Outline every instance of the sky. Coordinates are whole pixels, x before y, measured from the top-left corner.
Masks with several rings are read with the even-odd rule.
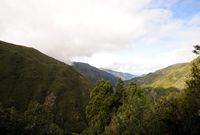
[[[88,63],[99,68],[106,68],[123,72],[127,72],[138,75],[148,73],[170,65],[176,63],[189,62],[196,56],[192,53],[193,45],[200,44],[200,0],[0,0],[0,40],[36,48],[44,53],[69,64],[72,61],[76,61]]]

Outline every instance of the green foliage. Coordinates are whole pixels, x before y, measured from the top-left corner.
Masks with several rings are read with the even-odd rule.
[[[124,89],[124,81],[123,83],[122,79],[118,79],[118,80],[115,86],[116,94],[120,94],[118,95],[123,96],[121,94],[123,93]]]
[[[105,71],[92,66],[86,63],[77,62],[73,62],[73,67],[79,72],[90,80],[95,84],[98,80],[104,79],[105,80],[109,80],[111,81],[113,86],[114,86],[118,78],[118,77],[115,76],[110,73],[109,73]]]
[[[197,54],[198,56],[200,53],[200,45],[195,45],[194,48],[193,53]]]
[[[52,135],[62,135],[64,134],[63,129],[61,129],[58,125],[54,123],[54,118],[53,114],[49,108],[47,106],[34,102],[35,103],[31,103],[28,109],[23,113],[21,113],[17,111],[13,108],[6,108],[0,107],[0,133],[6,135]]]
[[[63,130],[58,127],[54,122],[54,118],[52,113],[49,107],[48,106],[39,104],[34,102],[35,103],[31,103],[28,108],[27,111],[25,111],[24,115],[26,123],[25,131],[29,134],[38,135],[61,135],[63,134]]]
[[[156,103],[155,109],[155,113],[158,119],[157,118],[157,123],[159,123],[160,124],[156,126],[159,126],[159,134],[171,134],[169,135],[176,134],[181,134],[183,129],[182,130],[181,115],[181,110],[179,101],[177,97],[174,97],[174,95],[172,95],[165,97],[161,98],[157,104]],[[155,124],[154,122],[153,124]]]
[[[21,115],[17,112],[16,111],[14,108],[3,108],[0,104],[0,133],[4,135],[22,135],[24,134],[24,130],[23,129],[25,125],[25,122],[22,116],[23,115]]]
[[[188,112],[189,116],[187,116],[187,121],[189,121],[189,123],[187,124],[189,127],[189,129],[192,134],[196,134],[200,133],[200,57],[199,57],[193,61],[192,72],[191,77],[187,82],[187,90],[186,88],[184,95],[185,93],[185,97],[184,99],[185,103],[184,104],[187,108],[187,114]]]
[[[135,83],[131,83],[125,88],[124,88],[122,80],[118,80],[118,82],[115,87],[114,98],[115,108],[109,116],[110,120],[107,124],[102,124],[101,131],[103,132],[94,133],[100,135],[164,135],[198,135],[200,132],[200,57],[193,61],[190,79],[186,82],[187,86],[185,90],[180,90],[172,87],[167,89],[161,88],[148,87],[144,87],[140,88]],[[101,102],[101,106],[106,106],[102,100],[104,98],[94,98],[94,95],[98,95],[99,91],[94,91],[93,100],[95,99],[95,102],[92,103],[92,108],[98,108]],[[94,134],[93,130],[96,128],[90,127],[89,130],[87,129],[86,135]],[[100,125],[96,118],[93,122],[93,125]],[[106,107],[110,107],[110,110],[113,110],[113,107],[108,106]],[[102,87],[101,91],[107,88]],[[121,105],[117,106],[117,103],[121,103]],[[93,117],[96,117],[95,113],[93,113]],[[95,112],[101,111],[101,109]]]
[[[112,114],[114,106],[113,90],[111,82],[109,81],[99,80],[93,90],[91,91],[89,104],[87,105],[86,110],[86,116],[89,123],[89,128],[85,130],[86,131],[82,134],[88,134],[97,135],[101,134],[104,130],[104,127],[109,124]]]
[[[199,57],[194,61],[193,62],[192,71],[191,75],[190,80],[187,81],[187,86],[186,93],[189,99],[189,96],[192,103],[193,101],[193,104],[200,107],[200,57]]]
[[[143,84],[140,88],[134,82],[125,87],[123,81],[119,78],[114,89],[111,82],[102,80],[98,81],[95,87],[90,92],[90,99],[84,114],[85,106],[88,100],[88,93],[87,89],[90,87],[90,83],[81,75],[75,71],[69,66],[45,55],[33,49],[14,45],[3,42],[0,42],[0,102],[3,102],[0,106],[0,133],[6,135],[48,135],[79,134],[84,128],[83,135],[199,135],[200,131],[200,56],[189,64],[177,64],[140,78],[136,78],[136,83]],[[195,53],[199,55],[199,46],[195,46]],[[185,77],[190,74],[189,79],[184,83]],[[191,73],[187,70],[191,67]],[[183,86],[185,83],[187,87]],[[180,88],[184,90],[176,89]]]
[[[122,79],[118,79],[118,80],[115,86],[115,91],[114,95],[116,108],[117,108],[121,105],[122,105],[124,101],[125,92],[124,85],[124,81],[123,83]]]
[[[172,65],[166,68],[158,70],[158,71],[151,73],[148,74],[141,77],[137,77],[132,79],[131,81],[136,83],[142,86],[146,87],[163,88],[167,89],[168,88],[172,87],[180,89],[184,89],[186,86],[185,82],[189,76],[190,72],[190,68],[192,64],[190,63],[180,63],[182,64],[178,64]],[[128,82],[130,82],[129,80]]]
[[[145,119],[147,118],[146,114],[147,114],[149,99],[151,98],[147,98],[145,92],[143,91],[139,88],[134,83],[130,83],[126,89],[125,92],[125,99],[124,103],[118,110],[112,118],[110,125],[107,127],[104,133],[104,135],[110,135],[108,134],[117,135],[126,135],[139,134],[143,134],[145,131],[144,127],[145,123]]]
[[[187,82],[187,88],[179,94],[176,95],[172,94],[168,96],[161,99],[157,104],[155,108],[159,123],[160,129],[163,129],[162,134],[180,135],[184,134],[189,135],[198,135],[200,131],[200,79],[200,67],[199,69],[200,64],[200,60],[198,57],[193,63],[192,69],[191,72],[191,76],[189,80]]]
[[[4,107],[10,107],[14,106],[18,111],[24,112],[27,108],[30,102],[36,101],[42,104],[48,101],[48,97],[52,95],[55,96],[55,100],[51,104],[55,117],[59,117],[57,123],[64,128],[72,132],[80,132],[87,126],[85,118],[84,109],[89,99],[89,89],[91,85],[89,81],[76,71],[70,66],[62,62],[56,60],[32,48],[15,45],[0,41],[0,101]]]

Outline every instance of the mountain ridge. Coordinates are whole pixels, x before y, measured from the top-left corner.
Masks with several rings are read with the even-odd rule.
[[[109,73],[107,73],[107,72],[97,68],[88,64],[89,63],[77,62],[73,62],[72,66],[80,73],[86,77],[90,80],[94,82],[95,84],[97,80],[102,80],[100,79],[109,80],[112,82],[112,85],[116,85],[114,84],[116,83],[118,78]]]
[[[103,70],[119,78],[120,78],[125,81],[128,80],[129,80],[136,77],[137,76],[129,73],[116,71],[109,69],[100,68]]]
[[[189,63],[180,63],[174,64],[162,69],[160,69],[154,72],[138,77],[134,78],[129,81],[125,81],[127,82],[125,83],[134,82],[142,86],[151,87],[157,87],[168,88],[173,87],[181,89],[185,88],[185,82],[189,76],[190,72],[190,70],[191,62]]]
[[[54,112],[56,117],[62,117],[63,121],[56,121],[60,125],[71,132],[75,132],[80,133],[87,125],[84,114],[84,109],[89,99],[89,88],[91,88],[91,82],[75,70],[70,66],[44,54],[35,49],[28,47],[13,44],[2,41],[0,41],[0,101],[3,106],[8,107],[15,107],[18,111],[25,111],[31,101],[36,101],[43,104],[50,104]],[[52,97],[54,99],[52,103],[48,100]]]

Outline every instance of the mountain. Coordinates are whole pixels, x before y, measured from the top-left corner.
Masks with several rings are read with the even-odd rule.
[[[190,69],[191,63],[181,63],[179,64],[175,64],[168,67],[164,68],[152,73],[150,73],[146,75],[139,77],[134,78],[129,81],[125,82],[127,83],[131,81],[141,85],[143,86],[154,87],[159,87],[166,88],[173,87],[177,88],[182,89],[185,87],[185,80],[189,77],[190,71]]]
[[[84,111],[85,106],[89,99],[89,89],[91,85],[91,82],[75,70],[70,66],[64,63],[50,57],[32,48],[16,45],[0,41],[0,102],[3,106],[8,107],[14,106],[17,110],[21,111],[25,111],[30,102],[35,101],[49,105],[54,111],[56,118],[64,118],[58,122],[62,127],[72,132],[81,132],[87,125],[85,120]]]
[[[119,77],[116,77],[111,74],[97,68],[90,65],[86,63],[77,62],[73,62],[73,66],[76,70],[82,74],[90,80],[94,82],[96,82],[98,80],[102,79],[106,80],[110,80],[114,86],[114,84],[115,84],[118,78]]]
[[[129,73],[125,73],[111,70],[107,69],[101,69],[109,73],[118,78],[121,78],[123,80],[129,80],[136,77],[136,75],[133,75]]]

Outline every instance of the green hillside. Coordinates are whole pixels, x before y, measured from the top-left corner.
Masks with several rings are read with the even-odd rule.
[[[0,102],[3,106],[8,107],[14,106],[17,110],[22,111],[26,110],[27,107],[31,101],[37,101],[48,105],[53,108],[56,117],[63,118],[62,120],[58,120],[58,124],[71,132],[81,132],[86,126],[85,118],[84,113],[84,108],[88,100],[89,94],[90,82],[77,72],[70,66],[62,62],[60,62],[32,48],[15,45],[8,43],[0,41]]]
[[[149,83],[149,85],[154,85],[157,87],[160,85],[167,87],[179,87],[183,85],[181,81],[187,78],[184,77],[188,75],[186,83],[185,88],[181,90],[174,88],[164,88],[141,87],[132,82],[125,86],[125,88],[122,80],[118,80],[114,91],[112,86],[110,82],[106,81],[99,81],[96,85],[91,91],[90,96],[90,100],[86,108],[86,116],[88,120],[89,126],[83,131],[82,135],[199,135],[200,131],[200,111],[199,113],[200,105],[200,57],[191,62],[190,64],[176,64],[148,75],[144,77],[145,81]],[[200,56],[200,46],[196,50]],[[175,82],[170,81],[172,76]],[[161,82],[165,80],[165,83]],[[174,79],[175,77],[178,79]]]
[[[143,86],[154,87],[159,87],[166,88],[173,87],[177,88],[182,89],[185,87],[185,82],[188,77],[190,73],[190,68],[191,64],[189,63],[180,63],[182,64],[178,64],[172,65],[163,69],[161,69],[155,72],[147,74],[147,75],[140,77],[133,78],[131,81],[135,82]]]
[[[117,81],[118,77],[115,76],[110,73],[107,72],[99,69],[90,65],[86,63],[78,62],[73,62],[73,67],[79,72],[94,83],[96,83],[97,80],[102,80],[100,79],[109,80],[111,81],[113,86],[114,86]]]

